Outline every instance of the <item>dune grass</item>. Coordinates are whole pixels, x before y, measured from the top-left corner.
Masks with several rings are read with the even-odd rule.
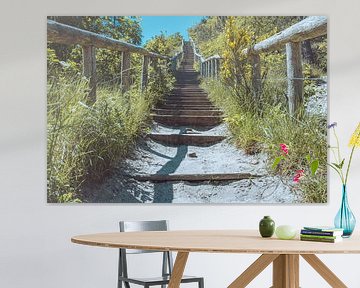
[[[281,86],[278,82],[273,88],[271,84],[265,87],[264,93],[263,110],[261,116],[248,109],[248,105],[244,106],[238,96],[229,87],[216,80],[207,80],[202,83],[202,87],[208,92],[210,97],[214,104],[222,109],[226,115],[225,119],[229,126],[232,135],[232,139],[237,146],[243,149],[249,154],[261,152],[267,152],[269,161],[268,163],[269,173],[278,173],[290,181],[297,170],[304,170],[306,175],[300,182],[294,185],[294,189],[301,194],[303,202],[310,203],[322,203],[327,201],[327,148],[326,125],[326,118],[319,116],[305,114],[301,120],[293,119],[287,111],[285,104],[279,100],[285,97],[280,97],[275,101],[270,100],[281,94]],[[272,168],[274,160],[282,154],[279,148],[280,143],[285,143],[289,148],[289,152],[276,168]],[[319,160],[319,167],[314,176],[309,169],[310,162],[314,159]]]
[[[47,134],[48,138],[47,162],[48,184],[48,202],[82,202],[84,197],[81,187],[85,181],[99,182],[108,174],[114,164],[122,158],[126,156],[133,147],[137,137],[142,133],[147,125],[152,104],[161,96],[152,91],[150,96],[148,92],[142,93],[136,88],[123,94],[119,87],[113,86],[113,88],[99,87],[97,91],[97,101],[93,104],[87,103],[87,81],[76,75],[66,77],[57,75],[57,77],[48,77],[48,115]]]

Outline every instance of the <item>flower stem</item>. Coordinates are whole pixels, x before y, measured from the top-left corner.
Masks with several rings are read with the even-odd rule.
[[[336,132],[335,127],[333,129],[337,144],[337,148],[338,156],[339,160],[338,158],[339,164],[340,164],[342,160],[340,150],[339,139]]]
[[[350,157],[349,160],[347,167],[346,175],[344,184],[346,185],[347,183],[349,172],[350,167],[352,160],[355,148],[355,145],[354,145],[351,151]]]
[[[337,161],[339,165],[342,163],[341,153],[340,152],[340,148],[339,139],[336,132],[335,127],[333,127],[333,131],[335,136],[337,145],[336,150],[337,148],[338,157]],[[346,184],[346,180],[345,182],[344,177],[342,167],[339,169],[338,170],[342,183],[345,184]],[[335,154],[334,152],[335,160],[336,158]]]
[[[347,167],[346,175],[345,180],[345,186],[347,183],[349,172],[350,167],[352,160],[353,156],[356,145],[354,144],[352,148],[349,160]],[[356,138],[359,138],[360,136],[360,132],[358,133]]]

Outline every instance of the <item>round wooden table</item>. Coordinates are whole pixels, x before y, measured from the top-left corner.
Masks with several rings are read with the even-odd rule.
[[[288,240],[281,240],[274,238],[262,238],[256,230],[193,230],[189,231],[170,231],[102,233],[76,236],[71,239],[73,243],[95,246],[117,248],[166,251],[174,251],[178,252],[168,288],[178,288],[184,271],[188,256],[190,252],[224,253],[234,253],[263,254],[253,263],[236,279],[227,288],[236,288],[245,287],[270,264],[273,263],[273,288],[299,288],[299,256],[301,255],[332,287],[341,288],[347,286],[314,254],[333,254],[360,253],[360,236],[356,235],[339,243],[327,243],[302,241],[298,239]]]

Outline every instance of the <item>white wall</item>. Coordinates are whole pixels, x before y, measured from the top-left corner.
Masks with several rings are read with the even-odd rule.
[[[278,224],[287,223],[294,225],[331,223],[339,205],[340,197],[340,184],[335,174],[331,173],[329,204],[324,205],[100,205],[47,205],[46,200],[46,51],[46,15],[133,15],[175,14],[182,15],[325,15],[329,16],[329,39],[330,101],[329,120],[339,122],[339,133],[344,146],[359,119],[360,95],[358,86],[360,79],[359,0],[286,1],[282,0],[270,1],[201,1],[187,0],[171,1],[167,0],[145,1],[122,1],[118,0],[86,1],[63,0],[53,1],[38,0],[16,1],[2,2],[0,25],[1,32],[0,53],[0,247],[0,287],[17,288],[116,287],[116,249],[93,248],[71,244],[70,237],[77,234],[106,231],[116,231],[118,219],[155,219],[166,218],[171,221],[172,229],[218,229],[257,228],[258,220],[264,215],[272,215]],[[207,288],[225,288],[256,256],[251,255],[191,254],[186,272],[205,276]],[[351,288],[360,287],[360,278],[357,274],[360,255],[321,256]],[[357,151],[349,184],[350,202],[356,216],[360,219],[360,183],[356,176],[360,175],[360,151]],[[301,287],[329,287],[302,261],[301,270]],[[270,287],[270,270],[268,269],[250,287]],[[135,260],[137,267],[153,273],[154,268],[145,268],[146,263]]]

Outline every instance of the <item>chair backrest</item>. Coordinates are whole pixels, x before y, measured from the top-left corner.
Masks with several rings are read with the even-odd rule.
[[[159,252],[163,253],[162,268],[162,275],[164,276],[172,273],[173,261],[171,253],[168,251],[165,252],[157,251],[141,250],[131,249],[119,249],[119,276],[123,276],[128,277],[127,266],[127,259],[126,254],[153,253],[159,253]],[[120,232],[126,232],[149,231],[168,231],[168,220],[159,220],[157,221],[119,221],[120,228]],[[126,287],[130,287],[128,283]]]
[[[119,222],[120,228],[120,232],[128,232],[147,231],[167,231],[168,229],[168,221],[166,220],[156,220],[154,221],[121,221]],[[130,249],[126,249],[126,253],[129,254],[150,253],[160,252],[158,251],[142,250]]]

